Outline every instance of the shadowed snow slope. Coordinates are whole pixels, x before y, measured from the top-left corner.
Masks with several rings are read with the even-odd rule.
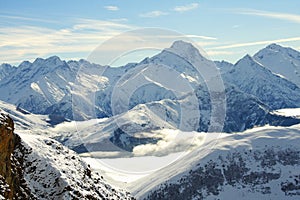
[[[283,47],[279,45],[275,44],[271,44],[254,55],[254,59],[273,72],[282,76],[294,83],[300,87],[300,53],[297,51],[291,48]]]
[[[297,125],[288,128],[264,127],[251,130],[242,133],[230,134],[223,134],[218,141],[211,141],[205,144],[200,148],[187,155],[176,163],[132,184],[131,191],[135,194],[138,199],[212,199],[218,198],[223,199],[231,199],[235,198],[242,199],[298,199],[300,192],[300,179],[299,175],[300,171],[300,153],[299,149],[300,135],[300,127]]]

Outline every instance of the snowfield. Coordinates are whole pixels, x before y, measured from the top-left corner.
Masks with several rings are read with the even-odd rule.
[[[228,134],[224,134],[222,138],[212,145],[212,141],[205,144],[196,150],[188,154],[177,162],[171,165],[133,183],[128,189],[139,199],[158,199],[162,195],[166,198],[177,199],[181,199],[183,196],[198,199],[206,198],[211,199],[219,198],[224,199],[230,199],[234,198],[243,199],[298,199],[299,191],[299,182],[294,180],[299,179],[300,167],[300,153],[299,149],[300,135],[300,126],[296,125],[286,128],[269,126],[257,128],[240,133]],[[235,171],[243,167],[242,171],[235,175]],[[213,177],[217,179],[211,179],[212,183],[207,182]],[[194,184],[192,189],[187,185]],[[200,173],[198,179],[195,173]],[[207,184],[211,184],[211,188]],[[268,191],[263,191],[267,188]]]
[[[23,134],[19,134],[22,141],[21,147],[16,152],[17,157],[22,157],[23,161],[23,165],[25,169],[24,173],[25,179],[32,193],[39,199],[71,199],[75,198],[84,199],[132,199],[126,191],[114,188],[105,181],[97,172],[93,172],[88,164],[87,164],[74,152],[65,147],[56,141],[42,136]]]

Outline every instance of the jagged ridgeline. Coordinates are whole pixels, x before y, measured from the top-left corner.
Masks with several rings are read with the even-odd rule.
[[[134,63],[114,68],[90,63],[84,60],[63,62],[59,57],[55,56],[45,59],[38,58],[33,62],[24,61],[17,68],[4,63],[0,68],[0,99],[6,102],[14,104],[19,108],[32,113],[49,115],[51,124],[56,124],[68,120],[84,120],[96,118],[110,117],[114,115],[111,106],[112,93],[121,77],[125,74],[137,69],[150,70],[150,65],[165,65],[176,71],[190,84],[198,98],[200,106],[200,124],[193,125],[192,129],[196,131],[207,131],[210,124],[211,109],[209,92],[200,75],[191,64],[197,61],[200,66],[208,65],[212,62],[203,57],[196,48],[189,43],[177,40],[171,47],[152,57],[145,59],[139,63]],[[300,91],[298,82],[299,74],[299,52],[273,44],[260,51],[253,57],[247,55],[234,65],[226,62],[215,62],[220,70],[225,88],[226,100],[226,117],[223,131],[227,132],[242,131],[253,127],[267,124],[278,125],[288,125],[299,123],[299,120],[275,116],[271,114],[274,109],[300,107]],[[180,121],[180,101],[172,91],[162,85],[150,80],[150,83],[139,88],[131,95],[128,110],[138,105],[144,105],[152,111],[165,110],[171,115],[166,116],[161,114],[172,126],[179,127]],[[284,76],[276,74],[272,71],[276,67],[272,67],[278,57],[283,58],[280,63],[286,69],[282,72]],[[90,85],[96,85],[95,99],[91,100],[86,98],[85,90],[89,90]],[[78,79],[78,71],[80,71],[80,77],[85,79],[80,83],[81,93],[71,91]],[[72,109],[73,100],[80,101],[81,109],[76,111]],[[156,73],[156,78],[163,80],[163,74]],[[91,113],[91,105],[95,102],[93,108]],[[276,73],[282,73],[277,69]],[[189,100],[188,94],[185,100]],[[148,76],[143,78],[150,79]]]

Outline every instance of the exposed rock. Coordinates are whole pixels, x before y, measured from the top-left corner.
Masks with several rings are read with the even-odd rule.
[[[121,189],[116,189],[109,185],[99,174],[92,171],[89,165],[84,162],[76,153],[54,140],[45,137],[32,135],[14,134],[14,125],[12,119],[6,114],[0,112],[0,199],[78,199],[94,200],[111,199],[122,199],[126,200],[133,199],[128,192]]]
[[[6,199],[20,198],[24,199],[35,198],[30,193],[30,191],[23,177],[23,172],[21,166],[20,160],[17,159],[14,155],[14,151],[18,146],[20,144],[20,140],[19,136],[18,136],[13,133],[14,129],[14,125],[12,119],[5,113],[1,112],[0,115],[0,189],[0,194]]]
[[[168,199],[205,199],[212,196],[216,199],[223,198],[222,193],[230,188],[234,188],[237,190],[245,190],[262,195],[273,193],[276,188],[272,182],[276,181],[280,183],[283,196],[295,198],[300,194],[300,177],[295,170],[296,175],[291,174],[288,180],[284,179],[283,168],[291,167],[296,168],[300,166],[300,151],[293,149],[279,150],[272,147],[268,147],[264,150],[259,150],[253,151],[249,150],[230,152],[229,151],[225,157],[220,155],[217,159],[202,163],[203,162],[198,163],[196,168],[190,171],[175,182],[166,182],[162,184],[153,191],[149,193],[145,199],[149,200]]]

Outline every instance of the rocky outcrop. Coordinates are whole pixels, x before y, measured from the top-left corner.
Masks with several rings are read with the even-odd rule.
[[[277,148],[269,147],[263,150],[248,150],[229,152],[224,156],[220,155],[213,160],[212,159],[205,163],[197,163],[197,167],[191,170],[181,177],[175,182],[166,182],[162,184],[155,190],[149,193],[145,200],[159,200],[172,199],[176,200],[185,199],[205,199],[211,197],[214,199],[239,199],[238,193],[242,191],[246,197],[247,191],[257,196],[257,199],[265,199],[269,195],[279,196],[278,199],[299,199],[300,192],[299,169],[288,173],[288,177],[285,177],[285,172],[284,168],[297,169],[300,163],[300,154],[299,150],[292,149],[276,150]],[[227,191],[232,191],[232,198],[229,198],[225,193],[231,193]],[[251,197],[248,199],[256,199]],[[245,200],[245,197],[240,198]]]
[[[38,199],[42,200],[55,199],[84,199],[88,200],[93,199],[97,200],[108,199],[122,199],[126,200],[133,199],[129,193],[121,189],[117,189],[109,185],[100,174],[91,170],[90,166],[83,161],[77,154],[58,142],[49,138],[40,136],[24,134],[14,134],[14,124],[12,119],[6,114],[0,112],[0,200],[5,199]]]
[[[0,197],[7,199],[23,198],[24,199],[33,198],[28,188],[24,179],[23,178],[23,174],[20,162],[14,155],[14,151],[20,143],[20,138],[13,133],[14,127],[13,121],[8,115],[4,113],[0,113]]]

